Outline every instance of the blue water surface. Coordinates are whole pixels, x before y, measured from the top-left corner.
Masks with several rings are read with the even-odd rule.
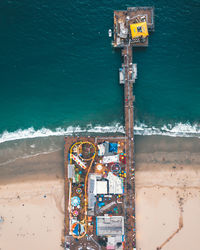
[[[173,0],[145,1],[125,1],[117,0],[111,1],[75,0],[71,1],[61,0],[54,1],[48,0],[0,0],[0,7],[0,133],[6,130],[11,131],[33,127],[37,129],[44,127],[52,129],[59,127],[65,128],[71,125],[85,126],[90,123],[94,125],[99,124],[103,126],[115,123],[123,124],[123,87],[118,84],[118,69],[121,64],[121,57],[120,50],[114,50],[111,45],[111,40],[108,36],[108,29],[113,27],[113,11],[117,9],[125,9],[130,6],[155,6],[155,32],[150,36],[148,48],[135,49],[133,53],[133,61],[138,64],[138,78],[134,87],[134,93],[136,97],[135,106],[135,119],[148,125],[158,127],[164,124],[181,122],[200,123],[200,83],[199,79],[200,53],[199,43],[200,39],[199,25],[200,1],[196,0],[186,1]]]

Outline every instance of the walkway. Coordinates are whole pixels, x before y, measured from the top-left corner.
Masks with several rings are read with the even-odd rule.
[[[125,206],[126,218],[125,222],[126,238],[125,249],[132,249],[136,246],[135,229],[136,231],[135,224],[135,180],[134,175],[135,177],[134,158],[134,136],[133,132],[134,122],[134,110],[133,103],[134,99],[133,92],[133,84],[136,80],[133,78],[132,57],[132,46],[128,45],[122,49],[122,55],[124,59],[123,67],[125,68],[125,73],[124,96],[124,102],[125,120],[126,146],[127,158],[126,171],[127,175],[125,191],[125,196],[126,198],[124,206]]]

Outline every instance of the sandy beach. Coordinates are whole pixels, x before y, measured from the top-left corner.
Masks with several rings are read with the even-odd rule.
[[[0,225],[0,249],[4,250],[21,249],[28,249],[32,250],[39,249],[62,249],[60,246],[63,227],[63,181],[59,180],[55,181],[37,181],[24,183],[20,184],[20,183],[1,186],[0,191],[0,213],[4,221]]]
[[[60,246],[64,225],[64,204],[63,155],[61,151],[57,151],[52,153],[39,155],[23,159],[18,159],[10,163],[0,166],[0,217],[2,216],[4,222],[0,222],[0,250],[11,250],[15,249],[26,250],[33,250],[37,249],[46,250],[55,250],[64,249]]]
[[[200,158],[199,154],[200,150],[200,139],[162,137],[162,138],[151,137],[143,138],[136,138],[137,151],[136,156],[136,189],[137,239],[137,249],[142,250],[155,250],[159,247],[164,250],[198,250],[200,245],[199,231],[200,229]]]
[[[149,249],[155,250],[174,234],[178,228],[180,230],[168,241],[164,245],[162,249],[169,250],[189,249],[194,250],[198,250],[200,243],[199,233],[200,227],[200,168],[196,170],[194,166],[191,170],[186,166],[176,166],[176,169],[167,165],[165,171],[151,171],[151,168],[146,171],[138,171],[136,177],[136,197],[137,231],[137,243],[138,249]],[[158,170],[160,166],[156,166]]]
[[[137,136],[136,141],[136,193],[137,237],[137,250],[155,250],[163,245],[162,250],[198,250],[200,243],[199,233],[200,229],[200,140],[193,138],[175,138],[152,136],[147,137]],[[1,164],[0,169],[0,215],[3,219],[0,223],[0,250],[11,250],[15,249],[26,250],[28,249],[55,250],[63,249],[60,247],[63,231],[63,223],[64,219],[63,206],[64,201],[63,194],[64,187],[63,176],[63,156],[62,149],[58,151],[25,158],[20,158],[7,164]]]

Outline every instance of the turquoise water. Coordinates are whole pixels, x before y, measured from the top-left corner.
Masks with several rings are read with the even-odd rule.
[[[118,69],[121,64],[120,50],[114,50],[111,46],[111,40],[108,36],[108,29],[113,27],[113,10],[118,9],[124,9],[131,5],[155,6],[155,32],[150,36],[149,47],[145,49],[134,49],[133,62],[138,64],[138,79],[135,84],[134,91],[136,97],[135,110],[136,129],[138,132],[147,130],[149,134],[170,131],[176,135],[179,131],[183,130],[183,136],[189,132],[200,135],[200,83],[199,79],[200,53],[199,43],[200,37],[199,29],[200,25],[200,1],[133,1],[107,1],[77,0],[73,1],[59,0],[55,1],[45,0],[16,0],[10,1],[1,0],[0,5],[0,108],[0,131],[2,142],[10,138],[28,137],[36,131],[46,128],[41,131],[43,135],[55,132],[57,127],[64,129],[56,133],[61,134],[72,126],[75,127],[80,126],[84,129],[90,124],[90,128],[98,126],[104,128],[108,125],[111,130],[118,124],[123,126],[123,89],[118,82]],[[120,127],[120,131],[124,129]]]

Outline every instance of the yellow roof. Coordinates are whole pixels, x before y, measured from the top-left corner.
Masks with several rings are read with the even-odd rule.
[[[132,38],[136,38],[141,36],[145,38],[149,35],[146,20],[145,22],[135,23],[130,25],[131,32]]]

